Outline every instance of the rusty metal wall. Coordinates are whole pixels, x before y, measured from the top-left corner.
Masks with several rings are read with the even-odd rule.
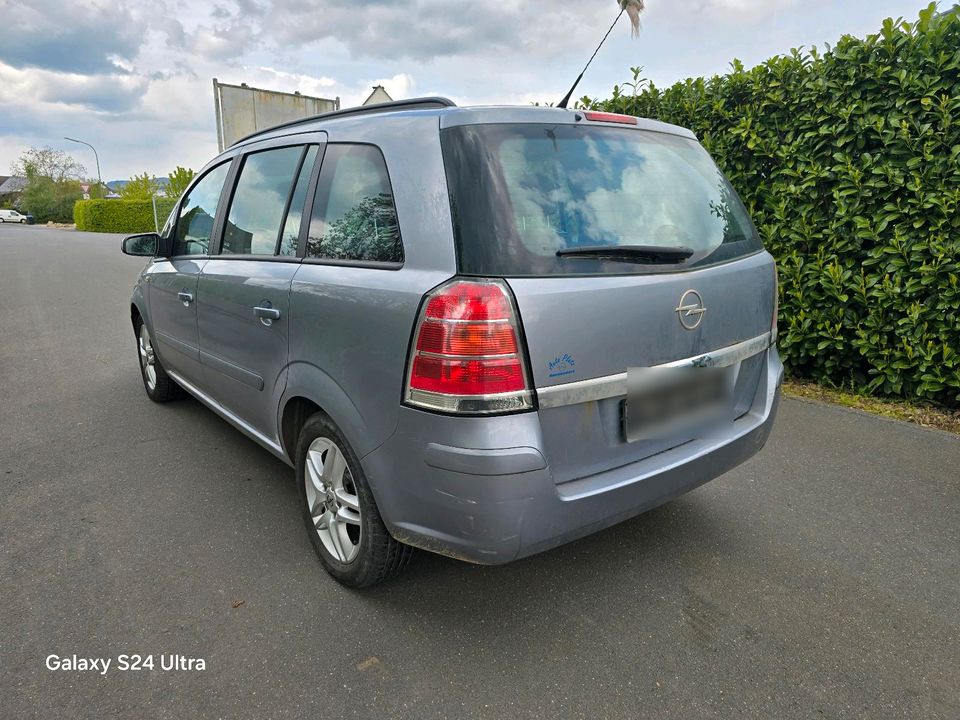
[[[340,109],[340,98],[329,99],[279,92],[257,88],[220,83],[214,77],[213,84],[219,150],[223,150],[245,136],[281,123]]]

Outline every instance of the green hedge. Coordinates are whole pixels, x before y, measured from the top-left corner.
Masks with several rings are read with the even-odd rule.
[[[606,110],[657,118],[694,129],[742,195],[779,267],[781,292],[779,345],[791,374],[886,395],[927,398],[956,406],[960,397],[960,151],[960,17],[955,13],[937,19],[932,4],[915,23],[887,20],[880,33],[861,40],[847,36],[826,53],[793,51],[748,71],[737,61],[727,76],[683,81],[663,91],[644,82],[634,68],[634,82],[615,90],[612,99],[580,103]]]
[[[74,221],[78,230],[111,233],[133,233],[155,231],[152,202],[148,200],[115,200],[80,200],[74,204]],[[162,198],[156,200],[158,221],[161,229],[175,203],[173,199]]]

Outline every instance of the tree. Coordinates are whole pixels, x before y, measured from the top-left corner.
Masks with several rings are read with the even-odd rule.
[[[32,174],[37,177],[47,177],[56,182],[81,178],[85,173],[85,167],[68,154],[68,153],[46,146],[41,148],[33,147],[24,152],[11,166],[12,175],[25,176]]]
[[[38,222],[52,221],[61,222],[71,222],[73,213],[73,204],[83,196],[78,178],[82,177],[84,170],[83,166],[66,153],[49,147],[38,148],[34,147],[24,152],[11,168],[13,174],[24,176],[28,182],[22,194],[21,205],[23,210],[32,214]]]
[[[130,178],[126,185],[121,189],[119,193],[124,200],[148,200],[158,193],[159,187],[156,177],[145,172],[141,175],[136,175]]]
[[[66,179],[58,181],[46,176],[37,174],[33,169],[27,169],[27,185],[23,192],[21,204],[24,211],[31,213],[39,223],[49,221],[68,223],[72,221],[74,203],[83,197],[79,181]]]
[[[178,165],[174,172],[170,173],[168,177],[169,181],[166,190],[167,196],[173,199],[177,199],[183,194],[194,177],[196,173],[191,169],[182,167]]]

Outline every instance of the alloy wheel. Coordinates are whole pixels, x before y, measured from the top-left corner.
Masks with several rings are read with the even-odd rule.
[[[330,438],[320,436],[313,440],[307,450],[304,477],[307,501],[315,530],[328,553],[339,562],[351,563],[359,555],[361,536],[361,511],[357,490],[342,450]]]
[[[149,333],[145,324],[141,324],[139,334],[138,343],[141,365],[143,369],[148,389],[152,391],[156,388],[157,382],[156,358]]]

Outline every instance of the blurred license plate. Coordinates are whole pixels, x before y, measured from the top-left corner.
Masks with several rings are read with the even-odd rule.
[[[709,367],[685,367],[681,368],[628,368],[628,395],[623,407],[623,424],[626,440],[630,442],[668,439],[682,436],[686,439],[705,436],[722,428],[733,419],[733,390],[736,379],[736,367],[715,368]]]

